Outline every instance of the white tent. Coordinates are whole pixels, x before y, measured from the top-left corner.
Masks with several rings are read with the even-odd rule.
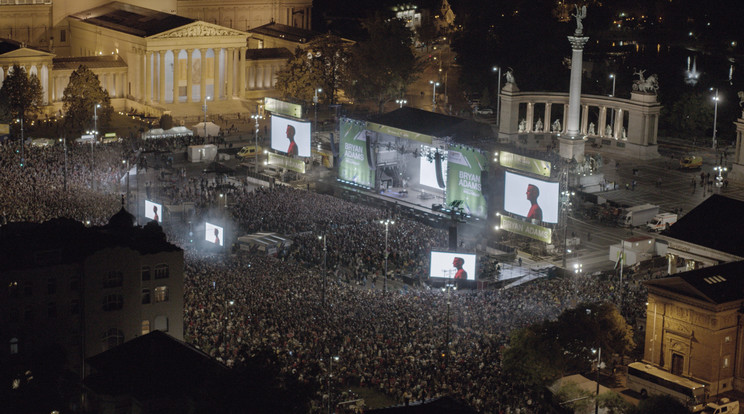
[[[165,136],[165,132],[164,130],[160,128],[155,128],[157,129],[152,129],[143,133],[143,136],[142,134],[143,139],[164,138]]]
[[[176,126],[164,132],[169,136],[194,136],[193,131],[184,126]]]
[[[219,126],[211,122],[206,122],[206,134],[210,136],[217,136],[219,132],[220,128]],[[205,137],[205,122],[200,122],[192,127],[192,129],[197,136]]]
[[[143,134],[143,139],[168,138],[179,136],[193,135],[193,131],[185,127],[181,126],[177,126],[167,130],[164,130],[160,128],[152,129],[148,131]],[[203,131],[203,124],[202,129]]]

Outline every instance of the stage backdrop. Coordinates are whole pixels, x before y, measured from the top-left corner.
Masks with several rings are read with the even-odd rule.
[[[481,179],[483,171],[487,171],[486,156],[478,150],[461,146],[453,146],[448,149],[447,169],[446,200],[447,205],[456,200],[462,200],[462,207],[464,211],[474,217],[487,218],[487,204],[482,192],[482,186]]]
[[[368,158],[365,128],[362,123],[353,121],[346,119],[342,119],[340,123],[340,141],[339,158],[340,158],[338,175],[340,180],[350,182],[368,188],[374,187],[374,175],[368,164]]]

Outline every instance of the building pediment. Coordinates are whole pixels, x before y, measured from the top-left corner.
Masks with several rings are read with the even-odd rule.
[[[0,55],[0,59],[41,59],[46,58],[50,59],[54,57],[54,54],[47,52],[35,49],[22,47],[15,50],[10,51]]]
[[[247,33],[226,27],[200,21],[198,21],[193,23],[166,31],[150,37],[148,39],[168,39],[191,38],[218,37],[232,37],[239,36],[248,37]]]

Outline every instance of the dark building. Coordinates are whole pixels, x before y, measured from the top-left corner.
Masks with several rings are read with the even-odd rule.
[[[183,340],[183,281],[184,259],[182,249],[168,242],[161,228],[154,222],[141,227],[134,225],[134,217],[122,208],[105,226],[89,227],[70,219],[56,219],[43,223],[12,223],[0,228],[0,300],[0,359],[0,364],[10,364],[37,355],[44,350],[57,349],[65,356],[65,368],[83,376],[85,359],[154,330],[163,331],[179,340]]]

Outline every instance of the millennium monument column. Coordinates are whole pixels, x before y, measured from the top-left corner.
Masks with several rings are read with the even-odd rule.
[[[577,26],[573,36],[567,36],[572,48],[572,57],[570,81],[568,115],[566,130],[566,134],[561,136],[559,140],[559,152],[561,157],[569,160],[573,158],[578,162],[584,162],[584,150],[585,142],[583,137],[580,132],[580,116],[581,106],[580,102],[581,94],[581,85],[583,58],[583,49],[590,37],[583,37],[583,26],[582,21],[586,16],[586,6],[583,6],[580,10],[577,4],[576,13],[572,15],[576,18]]]

